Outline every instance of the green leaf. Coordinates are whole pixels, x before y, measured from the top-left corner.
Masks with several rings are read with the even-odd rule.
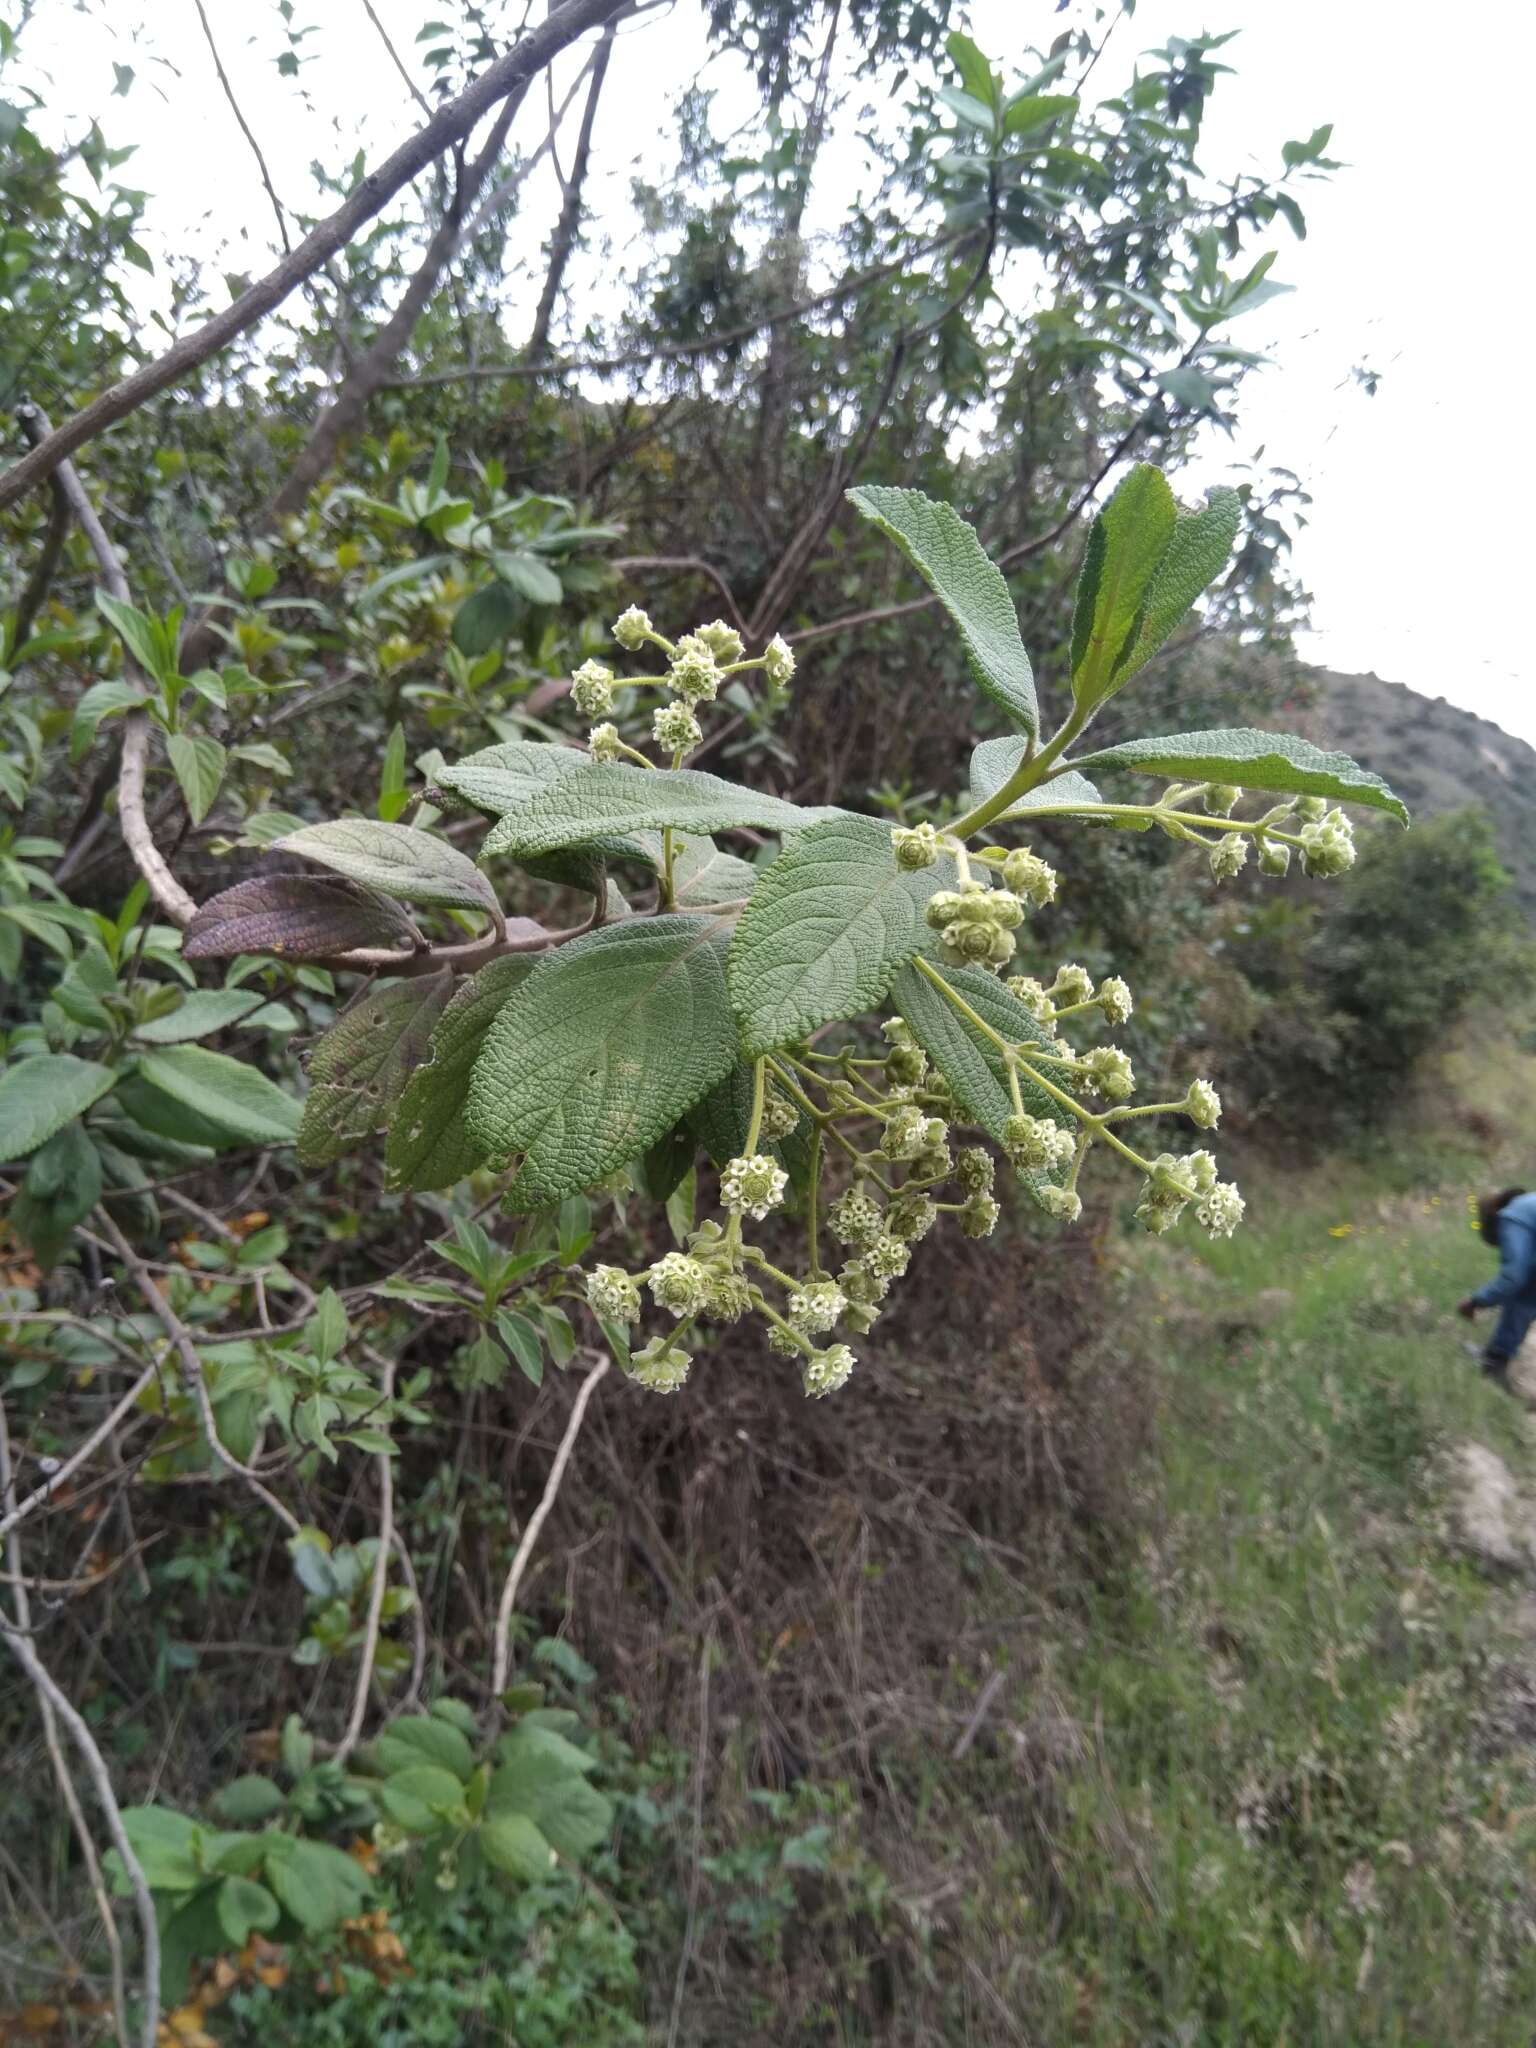
[[[489,1817],[482,1823],[478,1837],[486,1862],[503,1875],[527,1882],[535,1882],[548,1874],[556,1862],[555,1850],[533,1821],[521,1813],[508,1812]]]
[[[1298,737],[1249,729],[1214,729],[1209,731],[1134,740],[1081,758],[1080,766],[1098,769],[1123,768],[1175,780],[1199,779],[1269,792],[1310,795],[1357,803],[1388,812],[1406,825],[1409,811],[1382,779],[1343,753],[1325,751]]]
[[[264,1877],[284,1908],[308,1933],[323,1933],[358,1912],[372,1885],[367,1875],[353,1858],[327,1845],[275,1833],[268,1838]]]
[[[10,1225],[44,1270],[51,1269],[69,1242],[76,1225],[83,1221],[101,1196],[103,1181],[102,1159],[79,1121],[74,1119],[32,1154],[29,1169],[8,1211]]]
[[[70,755],[72,763],[78,763],[92,743],[100,723],[107,717],[143,705],[144,695],[137,687],[120,678],[112,678],[94,684],[81,697],[75,707],[70,730]]]
[[[680,910],[704,910],[721,903],[749,898],[760,877],[760,870],[752,863],[717,848],[712,840],[706,836],[687,840],[674,860],[673,875],[675,907]]]
[[[225,958],[248,952],[267,953],[294,960],[322,959],[361,947],[403,948],[410,943],[411,928],[407,915],[386,897],[334,875],[279,874],[250,877],[202,903],[184,933],[183,952],[186,959]]]
[[[1009,101],[1003,120],[1003,135],[1011,139],[1076,112],[1079,102],[1074,95],[1020,95]]]
[[[568,1315],[556,1305],[545,1303],[540,1306],[540,1320],[553,1363],[562,1370],[575,1354],[575,1334]]]
[[[1125,653],[1113,679],[1116,689],[1144,666],[1172,634],[1201,593],[1220,575],[1228,561],[1241,518],[1241,503],[1235,490],[1218,486],[1207,493],[1207,504],[1197,512],[1181,513],[1145,598],[1142,618],[1132,646]]]
[[[558,605],[563,599],[563,588],[560,578],[538,557],[526,552],[496,556],[496,567],[503,581],[529,603],[541,605]]]
[[[134,1035],[139,1041],[159,1045],[168,1045],[194,1041],[227,1028],[247,1017],[263,1006],[265,998],[258,992],[247,990],[191,991],[175,1010],[134,1026]]]
[[[742,828],[783,833],[801,830],[842,813],[827,807],[800,807],[697,770],[647,770],[621,763],[597,763],[587,760],[567,774],[558,775],[542,793],[498,820],[481,848],[482,858],[503,852],[521,856],[670,825],[695,835]]]
[[[971,526],[950,507],[913,490],[864,486],[847,493],[855,508],[887,535],[920,573],[960,631],[971,673],[978,686],[1031,736],[1038,731],[1038,713],[1032,669],[1020,635],[1015,608],[1002,573],[988,557]]]
[[[724,979],[720,922],[672,915],[600,929],[544,957],[494,1022],[473,1072],[468,1103],[469,1131],[491,1153],[523,1150],[525,1157],[506,1199],[516,1211],[544,1207],[583,1190],[648,1147],[728,1071],[736,1056],[735,1030]]]
[[[459,1785],[467,1782],[474,1768],[474,1756],[464,1730],[435,1715],[404,1715],[391,1722],[372,1746],[383,1768],[389,1774],[426,1762],[451,1775]]]
[[[944,1077],[967,1115],[999,1143],[1013,1108],[1005,1063],[999,1049],[979,1031],[937,990],[917,967],[904,967],[891,991],[893,1003]],[[1044,1045],[1046,1035],[1022,1004],[995,975],[976,967],[944,968],[943,977],[988,1026],[1012,1043]],[[1024,1076],[1019,1077],[1025,1112],[1075,1130],[1077,1122]],[[1018,1177],[1035,1197],[1047,1182],[1065,1180],[1067,1168],[1052,1173],[1020,1172]]]
[[[732,941],[726,970],[730,991],[741,1024],[743,1049],[753,1057],[806,1036],[821,1025],[866,1011],[884,996],[897,969],[917,951],[925,935],[922,908],[932,894],[953,879],[949,861],[909,874],[896,865],[889,824],[849,815],[801,833],[762,874]]]
[[[254,1774],[246,1774],[237,1778],[216,1793],[209,1805],[218,1819],[236,1827],[258,1826],[283,1809],[286,1803],[282,1790],[270,1780]]]
[[[168,737],[167,745],[170,761],[194,825],[202,823],[217,796],[225,771],[225,750],[219,742],[207,736],[175,733]]]
[[[480,750],[457,763],[437,769],[432,781],[487,816],[496,817],[522,809],[560,778],[591,764],[589,755],[579,748],[532,741],[506,741]]]
[[[532,959],[511,956],[491,962],[457,988],[436,1022],[425,1061],[408,1080],[391,1119],[385,1157],[389,1185],[427,1191],[450,1186],[482,1165],[487,1154],[470,1133],[465,1108],[471,1074],[487,1034],[502,1008],[534,969]]]
[[[427,1834],[433,1832],[462,1807],[464,1802],[463,1784],[454,1774],[439,1766],[424,1762],[412,1764],[387,1778],[380,1787],[377,1796],[388,1817],[412,1834]]]
[[[134,607],[98,590],[95,594],[96,608],[116,632],[132,656],[146,673],[157,680],[162,680],[163,662],[155,621]]]
[[[0,1160],[16,1160],[25,1157],[112,1089],[117,1076],[107,1067],[66,1054],[49,1053],[12,1062],[0,1075]]]
[[[506,583],[497,580],[471,595],[455,615],[452,631],[453,644],[465,657],[473,658],[483,654],[502,641],[514,630],[522,610],[517,595]]]
[[[999,85],[989,60],[973,39],[961,32],[953,32],[946,39],[944,48],[960,74],[965,90],[983,105],[994,105],[999,98]]]
[[[722,1167],[745,1150],[754,1092],[754,1073],[752,1064],[738,1063],[695,1104],[686,1117],[687,1128],[717,1167]]]
[[[125,1807],[120,1815],[129,1841],[152,1891],[192,1891],[203,1881],[195,1850],[199,1829],[190,1818],[160,1806]]]
[[[561,1857],[575,1863],[601,1846],[611,1831],[614,1815],[612,1802],[583,1778],[566,1777],[545,1781],[533,1789],[522,1809]]]
[[[1072,672],[1074,696],[1080,705],[1094,707],[1112,693],[1120,666],[1140,628],[1143,602],[1175,531],[1179,510],[1163,474],[1150,464],[1138,464],[1128,473],[1094,521],[1076,595],[1072,631]]]
[[[454,986],[451,971],[444,969],[433,975],[395,981],[364,996],[315,1044],[309,1062],[310,1085],[298,1130],[299,1159],[308,1167],[328,1163],[388,1126],[410,1080],[427,1056],[432,1033]]]
[[[1027,742],[1019,737],[1010,736],[981,742],[973,751],[969,770],[970,791],[974,802],[978,804],[997,794],[1022,762]],[[1071,770],[1023,795],[994,825],[1044,805],[1099,803],[1103,800],[1094,785],[1085,777]]]
[[[328,1364],[337,1357],[347,1342],[350,1332],[349,1320],[339,1297],[332,1288],[327,1287],[318,1298],[315,1312],[305,1330],[305,1340],[321,1365]]]
[[[514,1310],[498,1309],[495,1319],[498,1334],[525,1377],[536,1387],[542,1384],[544,1368],[543,1349],[538,1330],[529,1318]]]
[[[140,1054],[138,1070],[142,1080],[224,1132],[252,1144],[281,1144],[293,1141],[299,1129],[300,1105],[259,1071],[241,1061],[199,1046],[179,1046]]]
[[[405,778],[406,755],[404,726],[397,722],[392,730],[386,747],[381,773],[378,815],[385,822],[395,822],[408,801]]]
[[[349,819],[304,828],[276,842],[276,849],[298,855],[399,900],[490,911],[498,908],[494,890],[469,859],[446,842],[416,828],[364,819]]]
[[[269,1890],[247,1877],[233,1875],[224,1877],[217,1894],[217,1909],[220,1925],[231,1946],[237,1949],[243,1948],[253,1931],[267,1932],[276,1926],[280,1917],[280,1906]]]

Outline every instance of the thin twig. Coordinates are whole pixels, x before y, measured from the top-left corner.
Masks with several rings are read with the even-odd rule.
[[[70,502],[55,477],[51,479],[49,519],[40,551],[17,605],[11,637],[12,657],[29,639],[33,622],[46,597],[64,548],[71,516]]]
[[[50,1476],[43,1485],[16,1504],[9,1505],[0,1520],[0,1537],[6,1537],[26,1519],[49,1504],[68,1481],[94,1454],[135,1406],[158,1376],[164,1360],[164,1353],[146,1368],[106,1417]]]
[[[620,575],[637,575],[650,571],[693,572],[707,577],[721,593],[730,615],[731,622],[742,632],[746,633],[746,621],[724,576],[713,564],[699,556],[631,556],[611,559],[606,565]]]
[[[491,109],[532,79],[586,29],[604,24],[627,0],[566,0],[437,112],[374,171],[359,180],[341,206],[317,225],[294,250],[234,301],[75,413],[0,477],[0,508],[15,502],[82,445],[185,377],[260,321],[343,247],[428,165],[471,132]]]
[[[695,1939],[700,1888],[704,1790],[709,1738],[710,1672],[715,1642],[715,1632],[712,1623],[701,1648],[699,1673],[700,1721],[693,1787],[693,1833],[686,1922],[675,1979],[665,2048],[675,2048],[681,2022],[685,1989]]]
[[[380,1495],[379,1529],[359,1666],[351,1711],[347,1725],[334,1752],[334,1762],[344,1764],[361,1738],[378,1647],[393,1535],[394,1500],[392,1451],[377,1454]],[[393,1396],[397,1360],[391,1357],[381,1360],[380,1402],[387,1405]]]
[[[277,193],[259,143],[244,115],[225,70],[202,0],[193,0],[221,89],[238,125],[256,161],[261,179],[276,218],[280,238],[285,254],[292,254],[285,210]]]
[[[498,1698],[506,1690],[509,1676],[511,1626],[516,1595],[536,1541],[557,1496],[592,1394],[610,1367],[611,1359],[604,1354],[583,1382],[575,1400],[541,1498],[523,1532],[503,1586],[493,1637],[492,1694]]]

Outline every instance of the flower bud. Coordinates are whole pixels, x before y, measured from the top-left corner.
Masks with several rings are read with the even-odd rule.
[[[787,1172],[768,1155],[759,1154],[731,1159],[722,1173],[720,1188],[722,1204],[733,1215],[745,1214],[760,1221],[781,1203],[788,1183]]]
[[[601,723],[589,731],[588,743],[594,761],[610,762],[619,759],[621,742],[617,727],[611,723]]]
[[[865,1248],[861,1261],[876,1278],[884,1280],[899,1278],[906,1272],[910,1259],[910,1251],[907,1244],[892,1235],[880,1235]]]
[[[810,1336],[826,1334],[834,1328],[847,1307],[847,1298],[834,1281],[809,1281],[789,1296],[787,1319],[797,1331]]]
[[[771,1089],[765,1095],[760,1137],[769,1141],[789,1136],[799,1126],[800,1110],[789,1098]]]
[[[925,822],[911,828],[899,827],[893,828],[891,836],[897,867],[904,871],[914,872],[935,865],[939,857],[938,837],[932,824]]]
[[[891,1048],[909,1048],[915,1046],[916,1041],[906,1020],[901,1015],[893,1015],[881,1025],[881,1034]]]
[[[901,1046],[894,1049],[886,1060],[884,1070],[886,1077],[892,1084],[905,1087],[914,1087],[920,1084],[926,1075],[928,1063],[926,1055],[917,1047]]]
[[[980,1191],[970,1194],[959,1212],[959,1220],[962,1231],[968,1238],[979,1240],[990,1236],[995,1228],[1000,1216],[1000,1204],[990,1195]]]
[[[1247,838],[1240,833],[1227,833],[1212,845],[1209,852],[1209,863],[1212,874],[1218,882],[1235,877],[1244,866],[1248,857],[1249,845]]]
[[[929,900],[925,911],[926,921],[932,929],[942,931],[958,917],[963,899],[956,891],[937,891]]]
[[[1083,1064],[1088,1070],[1092,1085],[1096,1087],[1111,1101],[1123,1102],[1129,1099],[1134,1090],[1134,1075],[1131,1062],[1122,1049],[1100,1045],[1084,1055]]]
[[[584,717],[595,720],[603,718],[611,711],[613,704],[613,671],[593,659],[581,665],[573,674],[570,692],[573,702]]]
[[[1208,1080],[1198,1079],[1190,1084],[1183,1107],[1186,1114],[1199,1129],[1214,1129],[1219,1121],[1222,1107],[1219,1094]]]
[[[889,1290],[889,1280],[873,1271],[863,1258],[845,1263],[838,1276],[838,1283],[850,1305],[861,1308],[875,1308],[882,1302]]]
[[[970,1146],[960,1152],[957,1163],[957,1174],[961,1187],[968,1193],[989,1193],[994,1185],[995,1169],[991,1155],[979,1146]]]
[[[1080,964],[1069,963],[1060,967],[1048,995],[1060,1007],[1069,1007],[1088,1000],[1093,990],[1092,978]]]
[[[1022,975],[1010,977],[1006,985],[1009,990],[1023,1005],[1037,1022],[1048,1024],[1054,1019],[1055,1007],[1050,996],[1037,978]]]
[[[881,1234],[883,1227],[883,1213],[878,1203],[861,1191],[850,1190],[829,1205],[826,1217],[828,1227],[835,1238],[845,1245],[858,1248],[868,1244]]]
[[[1074,1133],[1050,1120],[1023,1115],[1012,1115],[1004,1124],[1003,1145],[1011,1164],[1022,1170],[1046,1171],[1069,1162],[1076,1149]]]
[[[1235,1184],[1218,1182],[1203,1197],[1196,1209],[1197,1219],[1213,1238],[1230,1237],[1243,1217],[1246,1205]]]
[[[1327,804],[1324,798],[1317,796],[1303,796],[1296,801],[1296,814],[1301,823],[1308,824],[1320,822],[1326,814]]]
[[[720,620],[716,620],[698,627],[692,638],[703,644],[719,664],[726,665],[740,661],[744,652],[744,642],[739,631]]]
[[[650,1268],[648,1282],[656,1304],[678,1318],[698,1313],[708,1301],[712,1283],[711,1272],[695,1258],[673,1251],[665,1255]]]
[[[1101,982],[1094,998],[1099,1006],[1106,1021],[1113,1026],[1127,1022],[1134,1010],[1134,1000],[1127,984],[1120,977],[1110,977]]]
[[[702,741],[702,729],[686,703],[675,701],[655,709],[652,726],[654,740],[670,753],[686,753]]]
[[[1260,840],[1258,847],[1258,864],[1260,871],[1267,876],[1281,878],[1287,874],[1291,863],[1291,847],[1287,844],[1266,838]]]
[[[640,1350],[632,1353],[627,1370],[630,1378],[648,1390],[664,1394],[678,1391],[687,1380],[692,1362],[691,1355],[676,1347],[664,1350],[665,1340],[659,1338],[653,1340]]]
[[[1028,849],[1018,848],[1008,854],[1002,865],[1002,879],[1007,890],[1037,906],[1042,906],[1054,900],[1057,889],[1057,873],[1048,863]]]
[[[764,670],[771,684],[777,688],[785,687],[793,677],[796,667],[796,659],[790,647],[781,636],[775,635],[765,648],[763,660]]]
[[[635,651],[654,635],[654,630],[648,614],[638,606],[630,606],[615,621],[611,630],[614,640],[627,651]]]
[[[697,635],[686,635],[678,644],[678,650],[670,665],[666,680],[668,686],[682,702],[691,705],[715,699],[722,679],[713,652]]]
[[[1074,1223],[1080,1218],[1082,1211],[1082,1202],[1075,1190],[1049,1185],[1040,1190],[1038,1199],[1043,1209],[1054,1218],[1069,1224]]]
[[[1310,876],[1333,877],[1344,872],[1354,864],[1356,857],[1353,828],[1343,811],[1334,807],[1319,821],[1305,825],[1300,835],[1304,872]]]
[[[874,1326],[881,1312],[878,1306],[850,1306],[844,1318],[847,1328],[855,1334],[866,1335]]]
[[[953,1160],[947,1144],[937,1146],[925,1147],[911,1162],[911,1170],[914,1177],[923,1181],[935,1181],[948,1178],[953,1170]]]
[[[751,1299],[747,1282],[741,1276],[725,1271],[716,1271],[712,1274],[709,1294],[701,1313],[709,1320],[732,1324],[741,1320],[751,1309]]]
[[[621,1268],[599,1264],[586,1276],[586,1295],[588,1304],[599,1318],[609,1321],[631,1324],[638,1322],[642,1311],[641,1295],[636,1281]]]
[[[826,1350],[814,1353],[802,1363],[802,1381],[807,1398],[820,1398],[839,1390],[847,1383],[856,1363],[854,1355],[846,1344],[837,1344]]]
[[[1227,784],[1211,783],[1206,786],[1202,795],[1203,808],[1209,815],[1221,817],[1229,817],[1235,808],[1240,792],[1236,787]]]
[[[930,1230],[937,1218],[937,1211],[930,1197],[920,1194],[904,1194],[891,1204],[886,1220],[886,1228],[889,1235],[909,1245],[919,1242]]]
[[[1199,1150],[1186,1155],[1181,1163],[1183,1172],[1197,1193],[1205,1193],[1215,1186],[1217,1181],[1217,1166],[1213,1155],[1208,1150]]]
[[[894,1161],[910,1160],[923,1149],[928,1120],[914,1103],[902,1103],[888,1116],[879,1143],[879,1149],[884,1156]]]

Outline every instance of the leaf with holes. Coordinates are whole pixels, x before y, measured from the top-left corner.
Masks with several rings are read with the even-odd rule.
[[[584,1189],[647,1149],[728,1072],[738,1054],[723,965],[724,926],[717,920],[671,915],[601,929],[544,957],[495,1019],[473,1071],[467,1113],[470,1133],[489,1153],[522,1152],[525,1157],[505,1200],[517,1212],[548,1206]]]
[[[307,827],[276,842],[276,849],[311,860],[363,885],[400,900],[494,912],[498,903],[490,884],[467,857],[442,840],[416,828],[364,819],[348,819]]]
[[[491,962],[457,988],[433,1029],[427,1059],[409,1079],[391,1120],[386,1151],[386,1170],[390,1186],[427,1190],[449,1187],[483,1164],[487,1153],[471,1135],[465,1113],[471,1074],[487,1034],[503,1006],[533,971],[532,959],[512,956]]]
[[[1017,614],[1004,577],[985,552],[973,528],[950,507],[911,489],[863,486],[848,492],[850,502],[891,540],[920,573],[960,631],[971,673],[977,685],[1031,736],[1038,731],[1038,712],[1032,668],[1019,632]]]
[[[310,1086],[297,1133],[300,1162],[313,1167],[339,1158],[355,1145],[386,1128],[410,1079],[428,1056],[431,1035],[452,991],[452,974],[446,969],[434,975],[398,981],[363,995],[315,1046],[309,1061]]]
[[[971,1118],[1001,1144],[1006,1121],[1014,1112],[1003,1053],[938,990],[918,967],[903,968],[891,991],[893,1003]],[[1042,1046],[1046,1035],[1024,1006],[994,975],[975,967],[945,967],[943,977],[989,1027],[1011,1043]],[[1024,1076],[1019,1079],[1025,1112],[1076,1131],[1076,1120]],[[1044,1185],[1065,1180],[1067,1168],[1049,1174],[1022,1170],[1017,1177],[1037,1200]]]
[[[189,959],[225,958],[244,953],[266,953],[293,960],[314,960],[361,948],[401,949],[412,943],[409,917],[386,897],[336,875],[276,875],[255,876],[219,893],[200,906],[184,934],[183,953]]]
[[[926,934],[922,908],[937,889],[953,883],[952,863],[946,860],[911,874],[897,867],[889,824],[849,815],[801,833],[762,874],[730,947],[727,974],[747,1053],[757,1055],[806,1036],[822,1024],[856,1015],[881,1000],[898,968],[918,950]]]
[[[1211,781],[1273,793],[1310,795],[1357,803],[1388,812],[1406,825],[1408,810],[1382,779],[1341,752],[1324,751],[1300,737],[1248,729],[1213,729],[1208,731],[1133,740],[1082,758],[1083,764],[1097,769],[1122,768],[1169,779]]]

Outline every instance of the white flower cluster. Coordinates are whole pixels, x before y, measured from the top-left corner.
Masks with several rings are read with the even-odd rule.
[[[721,1180],[722,1206],[733,1216],[747,1215],[760,1221],[782,1202],[788,1181],[787,1173],[770,1155],[754,1154],[750,1156],[733,1158],[724,1169]]]
[[[1150,1232],[1160,1235],[1176,1225],[1189,1205],[1195,1204],[1197,1218],[1213,1238],[1231,1235],[1242,1218],[1246,1206],[1235,1185],[1218,1181],[1216,1163],[1209,1151],[1197,1151],[1181,1158],[1165,1152],[1154,1159],[1135,1213]]]
[[[972,880],[956,891],[942,889],[929,899],[926,912],[927,924],[940,933],[944,958],[952,964],[982,965],[997,972],[1013,958],[1017,942],[1014,934],[1025,917],[1025,904],[1009,890],[988,888],[986,884]]]
[[[1333,808],[1317,819],[1304,823],[1300,836],[1303,871],[1310,876],[1334,877],[1347,871],[1355,862],[1356,850],[1352,825],[1342,809]]]

